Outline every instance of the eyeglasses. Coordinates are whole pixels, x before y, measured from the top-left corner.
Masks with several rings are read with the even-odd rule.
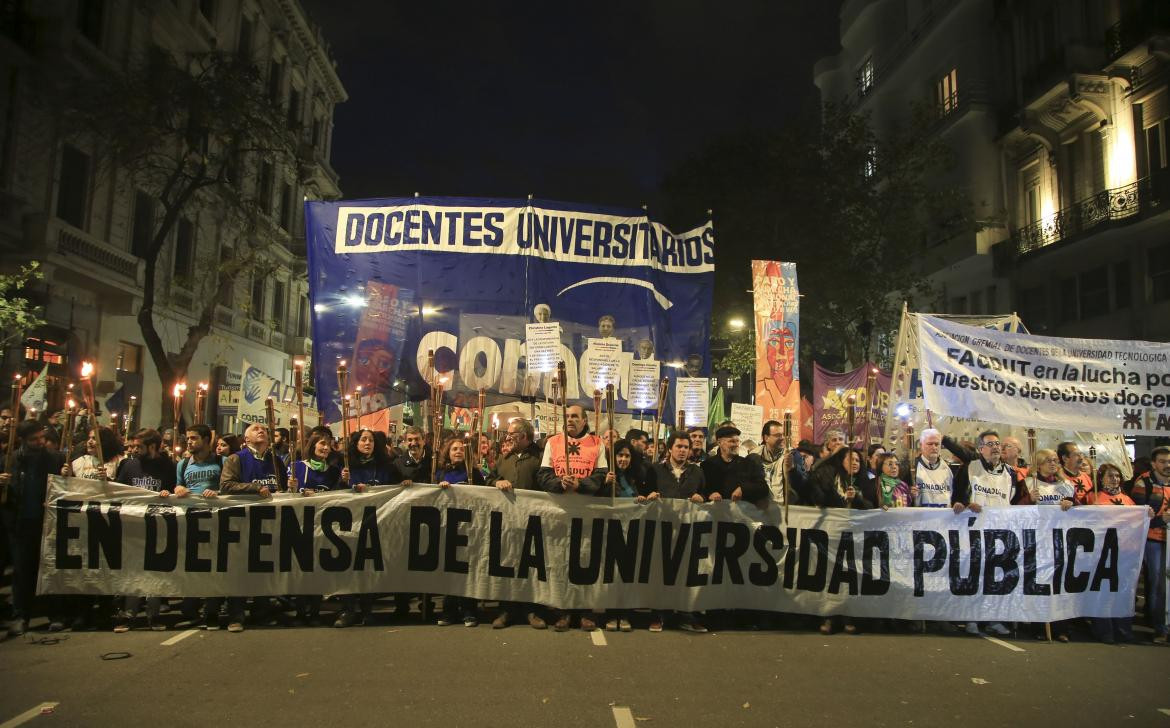
[[[984,441],[981,447],[987,447],[991,448],[996,449],[1001,447],[1001,441]]]

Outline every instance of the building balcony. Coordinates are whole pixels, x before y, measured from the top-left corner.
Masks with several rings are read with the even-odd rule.
[[[286,352],[294,356],[302,356],[311,357],[312,353],[312,342],[310,338],[302,336],[290,336],[286,338],[287,345]]]
[[[1048,246],[1073,240],[1084,235],[1106,229],[1113,225],[1133,222],[1151,214],[1166,210],[1170,197],[1170,174],[1162,174],[1141,179],[1125,186],[1104,190],[1059,211],[1047,219],[1035,222],[1014,231],[1010,250],[1017,256],[1028,255]]]
[[[1115,24],[1106,30],[1104,41],[1107,61],[1113,62],[1135,49],[1151,36],[1157,33],[1170,31],[1170,5],[1163,0],[1144,0],[1132,11]]]
[[[144,281],[144,262],[136,256],[55,217],[36,215],[26,221],[26,238],[35,249],[42,240],[49,262],[72,271],[75,275],[122,291],[140,295]]]

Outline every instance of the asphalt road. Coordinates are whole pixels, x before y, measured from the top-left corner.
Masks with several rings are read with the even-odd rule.
[[[32,728],[56,726],[211,726],[229,724],[264,726],[599,726],[620,728],[665,726],[1032,725],[1170,725],[1170,650],[1150,645],[1108,646],[1086,641],[1052,645],[1027,639],[997,641],[970,636],[868,634],[823,636],[810,630],[712,632],[701,636],[680,632],[599,633],[536,631],[525,625],[502,629],[429,626],[414,622],[336,629],[331,627],[251,628],[240,634],[194,630],[60,633],[33,632],[0,644],[0,728],[21,717]],[[127,651],[125,659],[102,660],[102,654]]]

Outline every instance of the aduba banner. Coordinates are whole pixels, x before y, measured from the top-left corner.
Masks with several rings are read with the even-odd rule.
[[[644,607],[683,610],[745,608],[828,615],[922,619],[1050,621],[1082,616],[1130,616],[1148,522],[1144,507],[1015,507],[954,514],[950,509],[898,508],[887,512],[792,507],[787,525],[775,504],[763,512],[749,504],[729,501],[700,505],[678,500],[610,505],[608,498],[521,491],[508,494],[487,487],[414,485],[377,488],[368,493],[328,492],[312,496],[165,498],[140,488],[57,476],[51,477],[38,589],[39,593],[204,596],[419,592],[538,603],[572,609]]]
[[[561,324],[561,352],[567,371],[569,401],[591,402],[595,383],[589,380],[587,355],[590,339],[619,339],[624,371],[635,358],[680,363],[672,372],[694,377],[709,369],[708,339],[714,269],[714,238],[711,223],[677,235],[638,211],[543,201],[430,197],[306,203],[306,228],[317,392],[330,421],[338,419],[336,367],[341,360],[348,362],[351,384],[363,386],[363,398],[382,397],[386,402],[371,401],[371,410],[402,398],[405,387],[416,397],[426,391],[428,349],[435,351],[435,376],[444,380],[449,405],[473,406],[480,387],[490,393],[489,404],[549,394],[552,373],[527,372],[525,357],[525,323]],[[619,381],[618,405],[625,410],[626,385]]]

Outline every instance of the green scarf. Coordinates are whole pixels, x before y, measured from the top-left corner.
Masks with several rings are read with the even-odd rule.
[[[901,482],[899,479],[884,474],[880,476],[881,502],[879,505],[885,505],[892,506],[896,505],[894,501],[894,491]]]
[[[320,472],[324,471],[326,467],[326,461],[320,461],[310,458],[305,461],[309,468],[315,471]]]

